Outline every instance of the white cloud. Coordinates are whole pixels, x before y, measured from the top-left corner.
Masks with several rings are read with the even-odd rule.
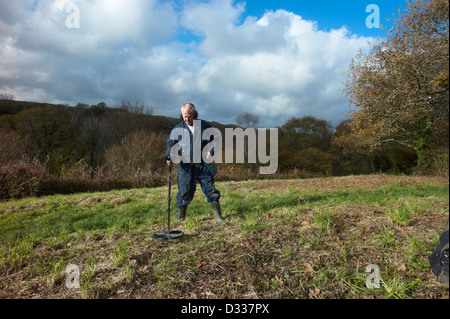
[[[12,93],[19,99],[27,99],[74,104],[80,102],[93,104],[104,101],[113,106],[122,100],[139,98],[150,102],[158,114],[177,116],[181,102],[190,101],[198,105],[201,118],[231,124],[239,113],[246,111],[260,116],[262,125],[271,126],[282,125],[289,117],[309,115],[336,121],[347,108],[347,101],[340,91],[345,73],[353,56],[372,39],[353,36],[345,27],[327,32],[319,30],[317,24],[292,13],[282,10],[266,12],[262,17],[248,17],[241,21],[245,10],[245,3],[234,3],[230,0],[188,1],[181,9],[170,1],[148,0],[42,1],[26,1],[24,6],[17,5],[17,1],[0,0],[0,93]],[[70,29],[66,27],[67,4],[76,4],[80,10],[80,29]],[[199,41],[187,44],[175,40],[177,33],[188,31],[198,36]]]
[[[229,1],[221,2],[220,10],[228,20],[205,16],[205,12],[210,12],[214,3],[204,4],[189,8],[189,21],[196,21],[189,24],[198,34],[204,34],[205,38],[200,47],[202,54],[208,55],[208,60],[198,73],[197,82],[202,84],[203,91],[209,92],[212,101],[219,91],[223,97],[228,92],[228,101],[221,106],[234,111],[244,110],[260,115],[265,124],[273,123],[269,119],[284,121],[290,117],[311,114],[320,118],[337,119],[345,111],[346,103],[340,92],[343,78],[351,59],[361,47],[367,45],[368,38],[351,36],[346,28],[325,32],[318,30],[316,22],[303,20],[300,16],[281,10],[266,13],[260,20],[250,16],[240,25],[234,23],[239,15],[241,10],[234,10]],[[230,113],[229,121],[234,119]],[[337,105],[341,105],[341,109],[337,109]]]
[[[133,45],[144,46],[162,43],[170,39],[176,30],[177,16],[173,8],[167,3],[160,3],[155,0],[135,0],[131,1],[115,0],[76,1],[66,0],[50,1],[46,0],[39,0],[32,10],[28,10],[28,14],[25,19],[22,14],[17,16],[22,17],[9,26],[16,30],[20,46],[33,50],[54,50],[62,54],[77,56],[108,55],[111,51],[122,46]],[[74,6],[78,8],[80,24],[79,28],[69,28],[67,21],[74,12],[70,9]],[[25,10],[18,8],[14,8],[10,10]]]

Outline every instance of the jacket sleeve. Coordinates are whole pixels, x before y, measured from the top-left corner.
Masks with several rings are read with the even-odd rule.
[[[178,142],[175,140],[171,140],[170,137],[167,140],[167,142],[165,154],[165,159],[169,159],[170,158],[170,154],[171,148]]]
[[[166,142],[166,146],[165,157],[166,159],[170,158],[170,153],[172,148],[175,144],[179,142],[178,139],[173,139],[170,137],[174,135],[172,134],[173,130],[180,126],[178,125],[176,125],[172,130]]]

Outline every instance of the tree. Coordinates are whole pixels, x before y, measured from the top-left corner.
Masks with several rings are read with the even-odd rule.
[[[241,113],[241,114],[237,116],[236,121],[237,125],[238,125],[244,128],[256,128],[259,122],[259,117],[256,115],[250,114],[252,113],[244,112],[246,113]]]
[[[309,148],[298,152],[298,158],[302,159],[298,162],[297,168],[305,170],[309,172],[316,173],[322,173],[329,176],[332,172],[332,158],[331,154],[322,151],[316,148]]]
[[[380,149],[376,150],[371,150],[367,139],[362,141],[353,131],[352,128],[353,124],[352,120],[345,119],[337,126],[333,135],[330,153],[333,153],[333,173],[337,175],[360,174],[374,173],[378,171],[393,171],[407,173],[415,166],[416,158],[411,150],[401,146],[393,148],[388,151]]]
[[[152,115],[154,110],[151,106],[149,106],[141,100],[137,99],[132,101],[128,100],[122,100],[121,105],[120,103],[119,109],[128,112],[136,114],[139,114]]]
[[[312,116],[307,116],[300,118],[294,117],[289,119],[281,128],[281,137],[288,147],[292,150],[301,150],[311,148],[316,148],[322,151],[327,151],[330,145],[332,130],[331,124],[327,120],[318,119]]]
[[[32,142],[29,138],[20,136],[16,133],[12,131],[6,130],[0,128],[0,140],[2,141],[0,144],[0,166],[5,165],[11,162],[16,162],[20,160],[31,159],[36,155],[36,149]]]
[[[330,147],[332,132],[332,126],[328,121],[316,118],[312,116],[306,116],[301,118],[293,117],[288,120],[280,129],[279,149],[279,166],[281,170],[289,170],[298,169],[314,173],[330,174],[332,170],[332,157],[328,152]]]
[[[420,162],[426,149],[434,148],[440,143],[442,127],[448,127],[449,101],[449,0],[416,0],[407,4],[407,9],[393,20],[395,27],[387,31],[386,39],[373,46],[369,52],[361,51],[351,64],[345,90],[351,98],[350,102],[357,108],[351,115],[353,139],[367,144],[371,151],[392,149],[400,146],[415,151]]]
[[[128,177],[139,173],[142,174],[154,174],[160,170],[165,168],[165,162],[161,154],[164,154],[165,146],[165,142],[167,137],[161,134],[149,133],[142,131],[137,131],[129,134],[122,138],[121,142],[108,148],[105,153],[106,166],[116,175],[122,177]]]
[[[13,129],[21,135],[29,137],[38,148],[38,159],[42,161],[47,161],[47,165],[51,172],[57,174],[60,170],[62,164],[81,159],[84,155],[85,150],[79,138],[79,128],[71,122],[68,112],[61,109],[45,107],[38,107],[23,111],[14,116]]]
[[[87,157],[87,162],[92,168],[96,168],[100,162],[101,143],[102,145],[101,133],[100,118],[92,115],[89,115],[85,117],[81,127],[81,133],[80,137],[84,144],[86,149]]]
[[[0,100],[9,101],[13,101],[14,99],[14,95],[12,94],[4,93],[0,93]]]

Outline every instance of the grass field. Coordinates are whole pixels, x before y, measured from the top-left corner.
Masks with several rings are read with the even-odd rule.
[[[20,199],[0,203],[0,298],[265,298],[333,298],[449,298],[448,286],[439,283],[431,272],[428,259],[449,216],[449,188],[447,179],[435,177],[373,175],[297,180],[270,180],[216,183],[222,195],[221,203],[226,225],[216,226],[199,186],[185,222],[180,223],[173,218],[172,228],[186,233],[181,239],[166,242],[154,241],[151,235],[164,229],[162,220],[167,207],[167,187]],[[380,286],[368,289],[366,268],[374,264],[380,269]],[[79,278],[68,272],[71,266],[79,272]],[[173,199],[172,216],[177,215]],[[176,193],[176,187],[172,188],[172,198]]]

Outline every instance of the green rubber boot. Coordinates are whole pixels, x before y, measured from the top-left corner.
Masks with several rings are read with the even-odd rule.
[[[210,205],[213,211],[214,215],[217,225],[222,225],[225,221],[222,216],[221,213],[220,205],[218,201],[213,201],[215,202],[211,202]]]
[[[185,220],[187,208],[187,205],[183,206],[178,206],[178,221],[182,222],[183,221]]]

